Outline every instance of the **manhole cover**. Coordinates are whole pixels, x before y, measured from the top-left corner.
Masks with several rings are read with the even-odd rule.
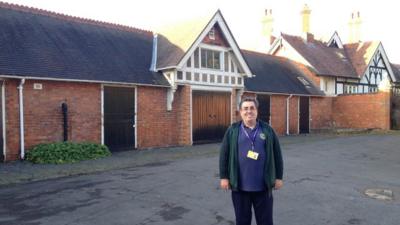
[[[366,189],[364,193],[369,197],[380,200],[393,200],[393,194],[392,190],[386,189]]]

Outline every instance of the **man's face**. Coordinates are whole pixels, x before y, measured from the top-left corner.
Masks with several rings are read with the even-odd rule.
[[[248,122],[252,121],[255,122],[258,114],[257,109],[254,102],[252,101],[246,101],[244,102],[243,102],[241,107],[240,109],[240,113],[242,120]]]

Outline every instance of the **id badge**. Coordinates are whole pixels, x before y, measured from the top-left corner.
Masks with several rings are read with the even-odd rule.
[[[258,158],[259,153],[255,152],[251,150],[249,150],[247,156],[249,158],[255,160],[259,159]]]

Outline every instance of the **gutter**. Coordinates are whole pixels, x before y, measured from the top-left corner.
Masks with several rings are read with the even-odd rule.
[[[289,103],[290,98],[294,97],[293,96],[292,94],[290,95],[286,98],[286,121],[287,119],[286,123],[287,127],[286,128],[286,135],[287,135],[291,134],[289,132],[289,111],[290,113],[289,108],[290,104]]]
[[[326,97],[326,95],[317,95],[303,94],[291,93],[293,94],[287,93],[270,92],[250,91],[246,90],[243,92],[250,93],[259,94],[276,95],[284,95],[288,96],[293,95],[299,96],[314,97]]]
[[[19,91],[19,106],[20,126],[20,145],[21,149],[20,154],[21,159],[24,159],[25,155],[25,151],[24,134],[24,118],[23,111],[24,113],[23,105],[24,107],[23,100],[23,86],[25,82],[25,78],[22,78],[19,85],[17,88]]]
[[[5,78],[33,80],[57,81],[70,82],[91,83],[96,84],[115,85],[140,86],[163,87],[167,88],[172,86],[166,85],[148,84],[135,83],[121,82],[110,81],[94,80],[88,80],[68,79],[59,78],[41,77],[30,76],[16,75],[8,75],[0,74],[0,78]]]

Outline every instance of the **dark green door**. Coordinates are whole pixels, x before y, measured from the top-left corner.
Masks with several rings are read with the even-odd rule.
[[[300,133],[309,133],[309,97],[305,96],[301,96],[300,99],[299,114],[299,129]]]
[[[258,112],[258,118],[263,121],[269,123],[270,123],[270,95],[257,95],[257,99],[259,103]]]
[[[0,85],[0,162],[3,162],[4,160],[4,155],[3,142],[4,144],[3,135],[3,113],[2,109],[3,109],[2,101],[3,95],[2,97],[3,82],[1,82]]]
[[[104,137],[105,145],[107,145],[111,151],[115,151],[124,150],[134,149],[135,145],[135,88],[117,87],[104,87]]]

